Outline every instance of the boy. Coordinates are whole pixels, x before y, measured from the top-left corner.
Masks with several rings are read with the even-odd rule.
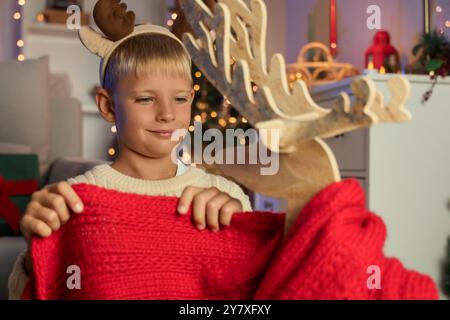
[[[146,25],[137,27],[134,32],[119,42],[113,50],[103,57],[100,77],[103,87],[97,91],[96,102],[101,116],[108,122],[116,125],[119,145],[119,155],[112,165],[100,165],[87,172],[68,181],[50,185],[33,194],[21,223],[21,230],[28,243],[32,235],[47,237],[57,230],[70,219],[70,210],[76,213],[83,212],[83,205],[71,185],[77,183],[86,183],[120,191],[146,195],[180,196],[178,210],[180,214],[185,214],[192,201],[194,222],[200,230],[207,226],[217,232],[220,225],[229,226],[233,212],[252,211],[249,199],[238,185],[222,177],[209,174],[198,168],[186,166],[179,161],[176,165],[171,158],[172,151],[180,142],[171,140],[172,131],[179,129],[187,129],[190,123],[191,109],[194,93],[191,75],[191,60],[183,44],[169,30],[156,26]],[[10,299],[20,299],[32,268],[30,256],[26,250],[18,257],[9,281]]]

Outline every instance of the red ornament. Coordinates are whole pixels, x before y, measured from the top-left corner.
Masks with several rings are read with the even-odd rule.
[[[369,68],[369,63],[372,62],[374,68],[379,69],[383,66],[387,72],[395,72],[399,70],[399,56],[398,52],[390,43],[390,36],[388,32],[383,30],[379,30],[375,35],[373,39],[373,44],[366,50],[365,55],[365,66]]]

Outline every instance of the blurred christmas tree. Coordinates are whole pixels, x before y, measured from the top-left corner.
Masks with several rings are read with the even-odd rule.
[[[220,129],[223,133],[227,129],[242,129],[245,131],[251,127],[247,120],[238,113],[229,102],[207,79],[197,67],[193,64],[193,69],[194,89],[196,93],[194,101],[192,105],[192,121],[202,122],[203,131],[211,128]],[[167,22],[167,26],[172,28],[172,32],[180,38],[186,32],[192,32],[192,29],[182,13],[182,11],[177,0],[174,7],[169,9],[169,17]],[[214,0],[204,0],[205,3],[211,10],[216,2]],[[194,131],[194,124],[189,129],[190,133]],[[245,141],[241,139],[240,141]]]
[[[193,69],[194,89],[196,92],[195,98],[192,107],[192,117],[193,121],[202,122],[204,130],[212,128],[215,128],[220,130],[242,128],[244,131],[250,127],[248,121],[237,112],[232,106],[226,97],[222,96],[220,92],[213,86],[194,64]]]

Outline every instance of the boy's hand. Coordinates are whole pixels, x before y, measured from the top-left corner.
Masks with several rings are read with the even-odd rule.
[[[198,229],[203,230],[207,224],[212,231],[219,231],[219,224],[225,226],[229,226],[231,221],[232,215],[236,212],[241,212],[243,208],[241,202],[237,199],[233,198],[227,194],[214,187],[205,189],[191,186],[185,188],[180,198],[178,209],[179,214],[185,214],[190,206],[191,202],[193,202],[193,217]]]
[[[83,206],[81,201],[71,186],[68,182],[59,182],[47,186],[39,191],[33,193],[31,200],[27,206],[23,217],[20,226],[22,233],[28,244],[33,234],[43,237],[48,237],[53,232],[57,230],[69,220],[70,216],[68,207],[75,212],[80,214],[83,210]]]

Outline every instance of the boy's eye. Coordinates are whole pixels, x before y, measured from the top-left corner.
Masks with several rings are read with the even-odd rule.
[[[142,104],[148,104],[154,101],[155,99],[152,97],[140,97],[136,99],[136,102]]]
[[[177,97],[176,100],[177,103],[184,103],[188,102],[188,99],[183,97]]]

